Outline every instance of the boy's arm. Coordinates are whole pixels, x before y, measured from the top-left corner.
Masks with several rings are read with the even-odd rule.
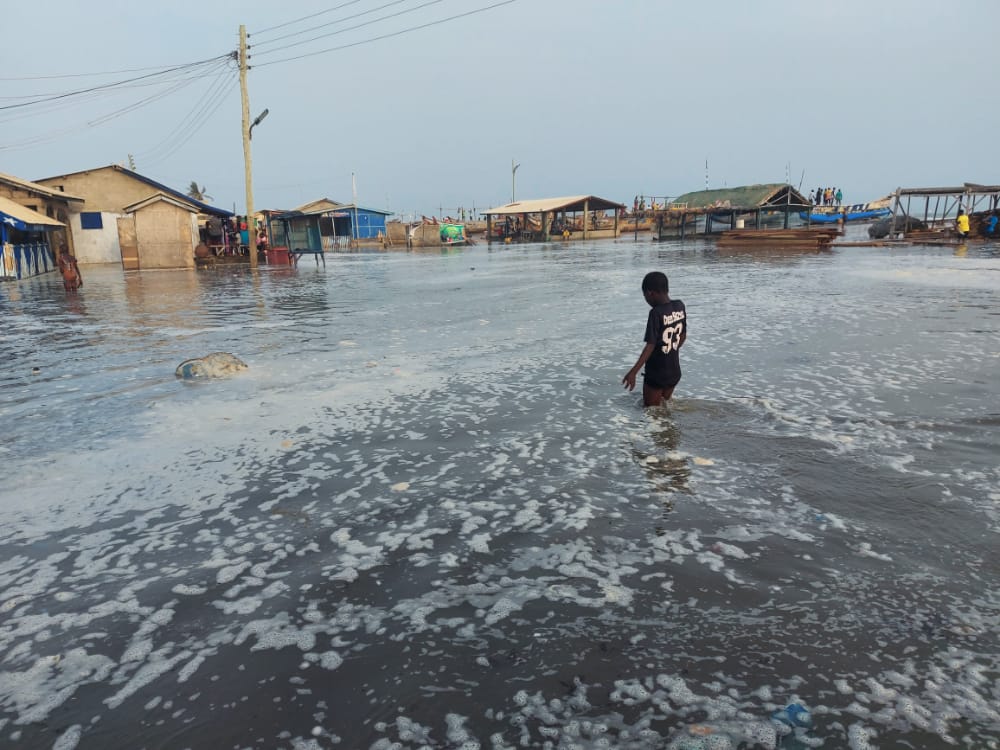
[[[647,342],[634,366],[627,372],[622,381],[628,391],[632,391],[635,386],[636,377],[639,371],[644,365],[652,354],[655,346],[652,342]]]

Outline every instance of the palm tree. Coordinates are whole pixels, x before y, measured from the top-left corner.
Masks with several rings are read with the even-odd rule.
[[[190,197],[201,202],[205,202],[213,200],[212,196],[208,194],[205,186],[199,186],[198,181],[191,181],[187,194]]]

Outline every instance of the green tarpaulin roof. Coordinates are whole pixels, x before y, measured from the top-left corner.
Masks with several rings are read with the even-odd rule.
[[[769,205],[783,205],[787,203],[794,205],[807,205],[809,200],[789,184],[776,183],[774,184],[761,184],[691,192],[678,197],[672,203],[677,204],[686,204],[688,208],[725,207],[751,208]]]

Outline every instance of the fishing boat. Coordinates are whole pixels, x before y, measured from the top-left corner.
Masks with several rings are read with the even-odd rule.
[[[466,244],[467,240],[465,233],[465,225],[457,223],[440,223],[439,228],[440,241],[444,245],[461,245]]]
[[[892,197],[888,197],[865,203],[841,206],[814,206],[811,212],[799,212],[799,216],[802,220],[814,224],[834,224],[842,220],[849,222],[873,221],[891,214],[889,206]]]

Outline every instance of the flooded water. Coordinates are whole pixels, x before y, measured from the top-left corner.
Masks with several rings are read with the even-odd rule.
[[[448,253],[354,253],[291,269],[123,274],[117,269],[86,269],[83,292],[68,298],[55,275],[0,285],[3,332],[0,565],[0,746],[32,748],[475,748],[998,747],[1000,719],[1000,248],[850,248],[824,254],[726,252],[696,242],[658,245],[620,243],[469,248]],[[638,287],[649,270],[664,270],[689,313],[689,337],[681,353],[684,376],[669,407],[647,411],[619,382],[640,351],[647,310]],[[173,376],[178,362],[215,351],[235,352],[250,369],[226,380],[183,382]],[[795,702],[809,710],[810,721],[772,722],[772,714]]]

